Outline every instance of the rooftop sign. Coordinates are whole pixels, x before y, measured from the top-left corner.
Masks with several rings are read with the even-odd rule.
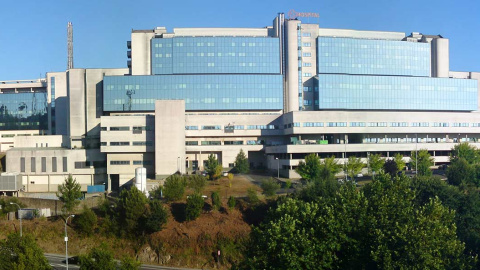
[[[288,18],[293,19],[297,18],[298,17],[310,17],[319,18],[319,13],[305,12],[298,12],[292,9],[288,13]]]

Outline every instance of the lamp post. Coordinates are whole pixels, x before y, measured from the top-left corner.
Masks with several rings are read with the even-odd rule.
[[[180,171],[180,167],[179,163],[180,157],[177,157],[177,171],[181,174],[183,173]]]
[[[76,215],[71,215],[67,217],[65,221],[65,237],[66,253],[66,269],[68,270],[68,243],[67,226],[68,220],[71,216],[72,218]]]
[[[18,204],[11,202],[10,203],[11,205],[15,205],[19,208],[18,212],[18,216],[20,221],[20,237],[22,237],[22,218],[19,211],[21,210],[21,208]]]
[[[416,142],[415,140],[416,144],[415,154],[416,160],[415,160],[416,162],[416,169],[415,173],[417,177],[418,175],[418,141],[417,132],[416,134]]]
[[[277,160],[277,180],[279,177],[279,158],[278,157],[274,158]]]

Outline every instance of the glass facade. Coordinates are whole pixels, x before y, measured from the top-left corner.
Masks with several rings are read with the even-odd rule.
[[[430,43],[425,43],[385,40],[375,40],[348,38],[317,37],[317,49],[318,73],[368,74],[373,75],[393,75],[416,76],[430,76],[430,62],[431,54]]]
[[[47,95],[45,91],[36,91],[34,92],[10,93],[4,93],[0,94],[0,130],[48,130],[47,99]]]
[[[55,114],[56,116],[55,107],[55,77],[51,77],[50,81],[51,89],[51,100],[50,104],[51,112],[51,124],[52,134],[56,134],[56,127]]]
[[[104,111],[153,111],[155,100],[180,99],[185,100],[186,110],[281,110],[283,106],[283,88],[282,75],[233,75],[162,75],[140,76],[104,76],[104,88]]]
[[[318,78],[319,94],[318,92],[319,109],[385,110],[424,110],[447,111],[472,111],[477,110],[477,80],[442,78],[418,77],[367,76],[356,75],[358,76],[333,74],[319,74]]]
[[[271,37],[174,37],[172,38],[153,38],[151,41],[151,56],[152,74],[156,75],[165,74],[202,74],[206,73],[239,74],[239,73],[248,74],[258,73],[265,74],[280,74],[280,64],[279,39]]]

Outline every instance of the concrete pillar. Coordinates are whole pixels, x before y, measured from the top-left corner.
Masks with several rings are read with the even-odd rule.
[[[48,180],[47,191],[50,192],[50,185],[51,183],[50,178],[50,174],[46,177],[48,177]]]
[[[112,181],[111,180],[111,174],[108,174],[107,177],[107,193],[111,192]]]
[[[432,77],[436,77],[449,78],[449,39],[443,38],[434,38],[431,43],[432,69]]]

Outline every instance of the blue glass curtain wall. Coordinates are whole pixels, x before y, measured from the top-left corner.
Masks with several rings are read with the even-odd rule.
[[[48,130],[47,97],[46,92],[26,92],[24,93],[4,93],[0,94],[0,130]]]
[[[431,60],[430,44],[413,42],[386,40],[375,40],[348,38],[317,37],[317,52],[318,73],[333,73],[383,75],[430,76]]]
[[[447,111],[472,111],[477,110],[477,80],[444,78],[414,77],[372,76],[352,75],[320,74],[318,77],[319,94],[318,92],[319,109],[385,110],[424,110]]]
[[[269,37],[175,37],[173,38],[155,38],[151,40],[151,56],[152,74],[202,74],[206,73],[227,74],[280,74],[279,38]]]
[[[283,84],[281,75],[153,75],[149,76],[104,76],[104,111],[153,111],[155,100],[184,99],[186,104],[186,110],[281,110],[283,106]]]

